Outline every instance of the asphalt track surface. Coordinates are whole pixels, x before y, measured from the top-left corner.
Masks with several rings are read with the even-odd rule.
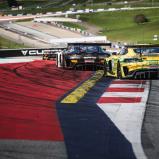
[[[157,80],[153,80],[152,79],[151,84],[150,92],[148,100],[147,105],[145,116],[142,129],[142,141],[143,147],[148,158],[151,159],[158,159],[159,157],[159,137],[158,139],[159,131],[159,95],[159,81]]]
[[[0,159],[38,159],[44,159],[42,158],[50,159],[100,159],[136,159],[132,145],[130,142],[120,130],[96,103],[101,100],[102,95],[106,91],[114,88],[107,88],[112,84],[118,85],[117,83],[113,82],[111,78],[102,78],[95,82],[97,83],[77,102],[72,104],[70,103],[62,103],[61,101],[77,87],[83,82],[93,76],[95,72],[87,71],[62,70],[56,67],[54,62],[48,61],[35,61],[28,63],[4,64],[0,64],[0,72],[1,76],[0,81],[0,148]],[[133,98],[131,99],[135,103],[140,102]],[[137,91],[141,91],[140,87]],[[111,99],[110,103],[114,103]]]
[[[3,23],[3,27],[4,26],[10,29],[11,30],[13,30],[19,32],[26,33],[33,36],[34,37],[36,37],[40,39],[46,41],[44,42],[48,42],[52,39],[55,39],[56,37],[52,35],[50,35],[46,33],[44,33],[34,29],[34,30],[31,28],[30,28],[16,24],[12,23]]]
[[[40,31],[38,32],[43,32],[43,33],[51,35],[58,38],[64,38],[83,37],[80,33],[69,31],[71,30],[61,29],[63,28],[59,28],[56,26],[47,24],[32,22],[34,21],[31,21],[27,22],[20,22],[15,24],[18,24],[25,27],[35,30]]]

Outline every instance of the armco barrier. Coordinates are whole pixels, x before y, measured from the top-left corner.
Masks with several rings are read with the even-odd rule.
[[[44,54],[45,53],[53,54],[54,53],[62,50],[65,48],[40,48],[42,49],[31,48],[27,49],[29,48],[25,48],[23,49],[0,49],[0,55],[1,59],[3,57],[11,57],[26,56],[40,56]]]

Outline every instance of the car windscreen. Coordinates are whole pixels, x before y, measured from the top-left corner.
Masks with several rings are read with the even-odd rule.
[[[76,46],[69,46],[67,50],[67,53],[71,53],[73,54],[76,53],[74,54],[79,53],[79,48]]]
[[[87,48],[86,52],[89,53],[95,53],[99,52],[99,47],[97,46],[87,46]]]
[[[151,55],[156,54],[154,55],[159,55],[159,47],[153,47],[151,48],[136,48],[135,47],[134,52],[143,54],[144,55]]]
[[[79,45],[75,46],[77,45],[71,45],[73,46],[69,46],[68,51],[68,53],[75,53],[76,55],[76,53],[80,54],[81,53],[90,53],[88,54],[95,53],[105,53],[103,49],[99,46],[94,46],[96,45],[90,46],[81,45],[77,46]]]

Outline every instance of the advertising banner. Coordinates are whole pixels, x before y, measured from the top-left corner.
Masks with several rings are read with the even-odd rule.
[[[44,54],[53,54],[64,49],[65,48],[44,48],[40,49],[32,48],[27,49],[29,48],[24,49],[26,48],[22,49],[0,49],[0,57],[9,57],[24,56],[42,56]]]

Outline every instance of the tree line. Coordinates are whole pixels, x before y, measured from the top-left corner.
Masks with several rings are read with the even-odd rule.
[[[17,0],[7,0],[8,4],[9,7],[13,7],[13,6],[17,7],[18,5],[18,4]]]

